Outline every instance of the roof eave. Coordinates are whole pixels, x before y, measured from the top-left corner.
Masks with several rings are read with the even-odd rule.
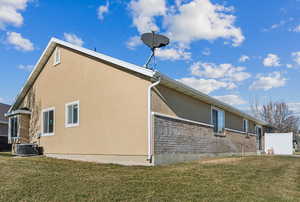
[[[237,114],[247,119],[254,121],[259,124],[265,126],[269,124],[252,116],[225,103],[214,98],[199,91],[184,84],[180,82],[170,78],[164,74],[160,74],[162,84],[177,90],[186,94],[197,98],[203,101],[213,105],[220,108],[224,109],[235,114]]]

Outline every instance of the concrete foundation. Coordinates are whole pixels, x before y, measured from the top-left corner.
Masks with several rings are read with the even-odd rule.
[[[92,155],[72,154],[45,154],[45,156],[53,158],[62,159],[72,160],[81,161],[91,162],[109,164],[117,164],[130,166],[135,165],[145,166],[149,166],[153,165],[146,160],[148,156],[144,156],[118,155]]]

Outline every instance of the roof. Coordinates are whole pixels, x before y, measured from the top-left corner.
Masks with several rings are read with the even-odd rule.
[[[248,114],[229,105],[214,98],[197,90],[175,80],[157,71],[155,71],[123,61],[88,49],[78,46],[72,44],[55,38],[51,38],[46,48],[42,54],[28,78],[24,86],[19,93],[16,98],[14,103],[9,110],[9,112],[17,108],[23,99],[43,68],[49,57],[57,45],[63,46],[87,55],[118,66],[128,71],[131,71],[145,76],[151,79],[156,81],[159,76],[161,79],[161,84],[169,87],[183,93],[191,96],[225,110],[241,116],[248,119],[256,122],[262,125],[268,125],[267,123],[256,118]]]
[[[10,107],[11,106],[6,104],[0,103],[0,123],[7,123],[7,118],[5,117],[5,113],[7,113]]]

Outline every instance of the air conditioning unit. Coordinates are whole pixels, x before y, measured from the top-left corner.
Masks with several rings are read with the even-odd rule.
[[[17,144],[16,147],[16,155],[21,156],[31,156],[40,155],[41,153],[41,148],[37,146],[39,145],[33,144]]]

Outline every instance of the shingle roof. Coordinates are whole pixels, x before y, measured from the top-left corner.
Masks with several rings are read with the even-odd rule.
[[[7,113],[10,107],[11,106],[6,104],[0,103],[0,122],[7,122],[7,118],[5,117],[5,113]]]

